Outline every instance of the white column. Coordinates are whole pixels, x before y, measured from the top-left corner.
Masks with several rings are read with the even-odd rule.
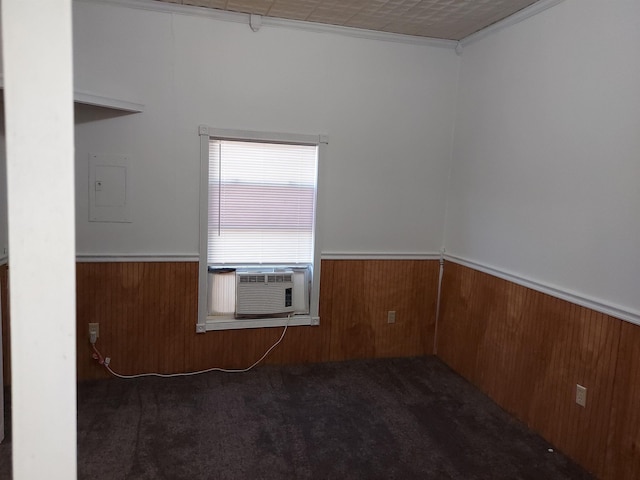
[[[71,0],[2,0],[2,37],[4,64],[10,270],[13,479],[71,479],[77,476],[76,456],[75,271],[74,173]]]

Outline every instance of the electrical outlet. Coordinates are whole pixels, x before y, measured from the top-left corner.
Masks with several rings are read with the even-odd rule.
[[[582,407],[586,407],[587,394],[587,390],[584,386],[577,384],[576,387],[576,403]]]
[[[390,325],[391,324],[396,322],[396,311],[388,311],[387,321]]]
[[[88,324],[89,332],[89,338],[91,343],[95,343],[95,342],[99,336],[99,323],[90,323]]]

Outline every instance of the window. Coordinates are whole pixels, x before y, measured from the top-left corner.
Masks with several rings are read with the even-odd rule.
[[[284,325],[287,320],[290,325],[309,325],[318,323],[319,251],[315,235],[317,195],[318,164],[326,139],[318,136],[287,135],[219,130],[201,127],[201,232],[198,331],[232,328],[246,328]]]

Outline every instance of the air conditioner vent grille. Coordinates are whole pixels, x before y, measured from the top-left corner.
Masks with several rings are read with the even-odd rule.
[[[240,278],[240,283],[253,283],[264,282],[264,275],[251,275],[243,274]]]
[[[275,283],[292,282],[293,278],[291,274],[267,274],[269,275],[261,274],[252,275],[250,274],[242,274],[239,279],[239,283]]]
[[[285,314],[293,312],[295,308],[293,304],[294,273],[290,271],[282,272],[237,272],[236,309],[236,318],[241,316],[254,315]]]
[[[292,275],[290,274],[279,274],[275,275],[268,275],[268,283],[273,283],[292,282]]]

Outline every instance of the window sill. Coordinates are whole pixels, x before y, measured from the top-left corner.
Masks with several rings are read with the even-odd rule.
[[[291,326],[318,326],[321,318],[308,315],[297,315],[287,319],[286,317],[255,319],[235,319],[231,317],[220,318],[212,317],[207,317],[206,324],[196,324],[196,333],[203,333],[209,331],[259,328]]]

